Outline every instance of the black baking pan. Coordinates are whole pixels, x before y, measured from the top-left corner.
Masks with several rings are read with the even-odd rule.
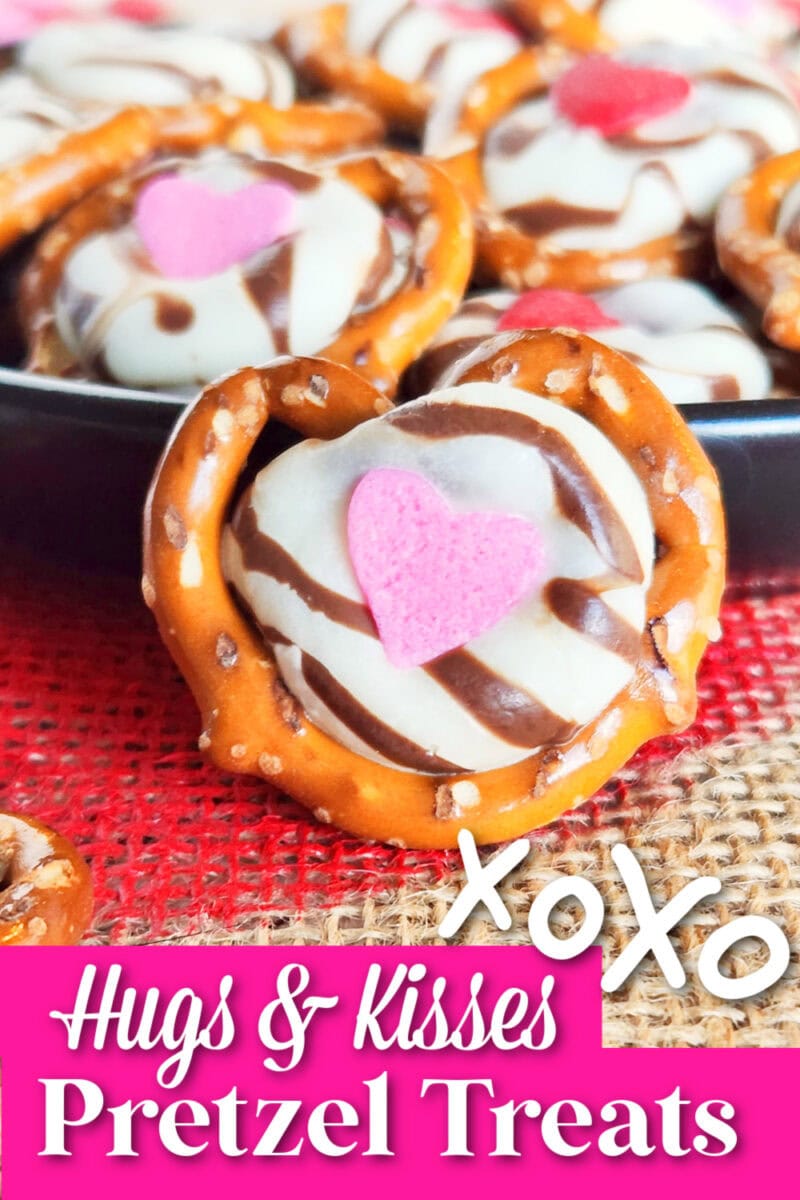
[[[146,489],[163,444],[183,405],[174,397],[77,382],[55,381],[0,367],[0,533],[8,540],[21,541],[33,549],[80,565],[91,561],[138,571],[140,514]],[[800,400],[722,402],[684,408],[683,413],[716,466],[722,482],[728,518],[731,574],[735,579],[766,578],[800,573]]]

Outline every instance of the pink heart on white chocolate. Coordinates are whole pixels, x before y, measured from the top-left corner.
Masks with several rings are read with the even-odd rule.
[[[358,483],[350,500],[347,521],[349,551],[355,574],[374,619],[388,660],[397,668],[418,667],[467,644],[497,624],[529,594],[543,575],[544,564],[543,542],[539,531],[522,517],[491,512],[456,513],[432,484],[414,472],[391,468],[371,469]]]
[[[51,3],[47,0],[0,0],[0,46],[13,45],[31,36],[41,27],[50,21],[70,16],[68,6],[57,3]]]
[[[254,254],[293,232],[296,226],[296,194],[284,184],[267,181],[256,183],[231,193],[218,192],[198,182],[168,174],[154,180],[139,193],[134,217],[136,229],[156,269],[167,278],[194,279],[212,276],[248,259]]]

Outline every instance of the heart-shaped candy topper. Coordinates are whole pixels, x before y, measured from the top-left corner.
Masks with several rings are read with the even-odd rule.
[[[518,297],[500,318],[497,328],[501,331],[520,329],[555,328],[565,327],[584,332],[619,326],[619,321],[604,312],[600,306],[589,296],[564,290],[543,288],[529,291]]]
[[[350,501],[347,522],[349,550],[354,570],[376,624],[388,660],[398,668],[415,668],[466,644],[494,626],[530,593],[542,576],[544,564],[543,542],[539,530],[521,517],[488,512],[456,513],[431,483],[414,472],[390,468],[370,470],[357,485]]]
[[[174,279],[197,279],[211,276],[247,259],[255,253],[293,232],[296,226],[297,201],[295,193],[284,184],[268,181],[256,183],[232,193],[218,192],[200,183],[173,174],[155,179],[139,193],[135,214],[136,228],[153,264],[162,275]]]
[[[675,72],[627,64],[602,55],[589,55],[579,61],[556,81],[550,94],[556,111],[578,126],[591,127],[607,137],[620,135],[647,121],[666,115],[684,105],[691,92],[691,82],[684,76]]]

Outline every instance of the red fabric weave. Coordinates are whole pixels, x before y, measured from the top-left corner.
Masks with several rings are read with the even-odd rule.
[[[449,854],[406,851],[368,844],[321,825],[258,779],[226,777],[203,761],[195,746],[200,723],[191,697],[178,676],[139,597],[136,582],[125,577],[76,572],[6,553],[0,559],[0,806],[33,814],[71,838],[91,862],[97,894],[96,935],[114,941],[200,934],[213,923],[240,930],[264,911],[289,914],[338,903],[415,877],[432,883],[445,876],[453,860]],[[724,611],[725,640],[710,650],[702,671],[700,718],[686,734],[653,743],[593,801],[536,837],[572,838],[591,827],[629,819],[628,789],[638,767],[668,761],[682,748],[706,745],[734,732],[750,731],[764,737],[785,727],[800,714],[800,593],[730,601]]]

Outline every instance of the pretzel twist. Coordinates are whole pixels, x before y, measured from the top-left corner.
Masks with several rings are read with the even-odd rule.
[[[459,306],[472,269],[473,231],[468,208],[448,176],[433,163],[388,151],[345,161],[332,168],[336,175],[385,210],[399,210],[415,229],[413,262],[405,279],[393,294],[372,309],[352,315],[334,341],[319,355],[348,365],[386,392],[394,392],[400,375]],[[53,316],[55,298],[66,262],[75,247],[89,235],[119,226],[130,213],[137,190],[146,180],[120,181],[97,190],[71,209],[42,238],[22,279],[20,299],[22,324],[28,343],[30,368],[41,373],[56,374],[75,370],[78,365],[58,333]]]
[[[271,416],[307,436],[334,438],[389,406],[379,393],[346,369],[318,359],[285,359],[259,370],[250,368],[208,388],[181,421],[157,471],[146,506],[144,594],[157,619],[164,638],[196,697],[204,721],[200,744],[221,768],[263,775],[323,818],[360,836],[418,847],[450,847],[465,827],[482,843],[512,839],[590,797],[647,739],[683,728],[693,719],[696,706],[695,672],[709,637],[715,635],[724,576],[725,538],[719,489],[712,467],[676,411],[638,369],[617,353],[577,333],[537,331],[491,338],[465,363],[460,382],[513,379],[513,385],[547,397],[554,372],[558,372],[558,394],[550,397],[588,418],[623,453],[645,490],[660,546],[647,599],[647,621],[634,678],[603,713],[562,746],[544,748],[511,767],[449,778],[421,775],[381,765],[343,747],[310,723],[283,685],[269,651],[233,601],[220,564],[220,538],[239,477],[258,438]],[[461,780],[468,780],[478,798],[465,813],[448,815],[448,800]],[[694,616],[686,637],[670,637],[670,614],[688,611]],[[627,404],[610,406],[605,382],[610,378]]]
[[[226,99],[173,108],[129,108],[91,128],[65,134],[54,150],[31,158],[0,171],[0,254],[22,236],[32,233],[96,187],[106,184],[159,151],[197,150],[207,145],[226,146],[234,150],[258,150],[276,154],[291,152],[310,155],[331,154],[378,141],[384,127],[376,114],[362,108],[300,103],[288,109],[275,109],[266,102]]]
[[[791,350],[800,350],[800,256],[777,231],[778,216],[783,202],[792,188],[800,182],[800,150],[766,161],[730,188],[718,207],[715,228],[716,247],[721,268],[763,312],[763,330],[772,342]]]
[[[0,811],[0,945],[66,945],[78,942],[88,926],[92,911],[92,887],[89,869],[72,844],[46,826],[31,818]]]

